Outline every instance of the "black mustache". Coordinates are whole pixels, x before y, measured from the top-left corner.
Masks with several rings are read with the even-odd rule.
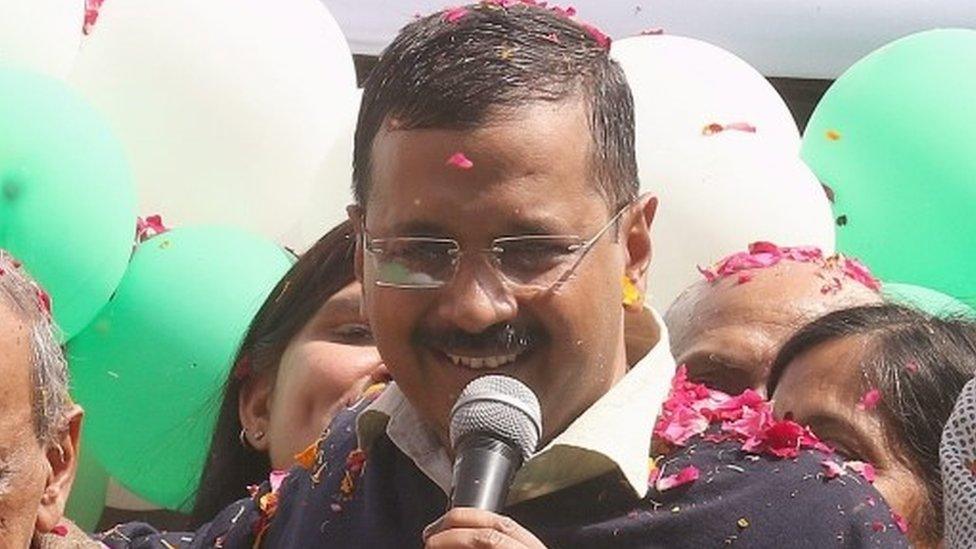
[[[523,350],[541,339],[541,333],[534,328],[507,323],[502,323],[490,327],[482,332],[475,334],[458,330],[440,333],[421,333],[418,339],[422,344],[441,349],[463,350],[470,352],[491,352],[491,354],[508,354]]]

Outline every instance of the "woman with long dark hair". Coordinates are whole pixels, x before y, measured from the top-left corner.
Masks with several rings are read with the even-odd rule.
[[[360,285],[355,279],[353,260],[355,244],[351,226],[347,220],[324,236],[297,261],[269,295],[251,323],[237,353],[235,364],[226,382],[213,438],[191,516],[194,527],[207,521],[228,504],[248,495],[246,487],[267,480],[271,471],[290,468],[296,454],[315,441],[337,412],[359,398],[370,385],[387,380],[387,375],[366,322],[360,316]]]
[[[941,435],[958,396],[976,370],[976,324],[962,319],[940,318],[896,304],[857,307],[830,313],[801,328],[785,343],[775,360],[769,378],[768,393],[773,396],[776,416],[792,415],[796,421],[805,424],[847,460],[845,467],[856,482],[872,482],[896,513],[903,517],[901,523],[915,547],[932,548],[939,546],[943,529],[942,479],[940,475],[939,448]]]

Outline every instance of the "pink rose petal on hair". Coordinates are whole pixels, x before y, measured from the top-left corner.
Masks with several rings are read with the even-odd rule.
[[[611,38],[594,26],[586,23],[581,23],[581,25],[584,29],[597,43],[601,47],[605,49],[609,49],[611,45]]]
[[[871,526],[873,531],[876,532],[881,532],[885,530],[885,525],[881,522],[876,520],[872,522]]]
[[[836,478],[845,474],[844,468],[833,460],[825,460],[820,463],[825,469],[824,475],[826,479],[831,479]]]
[[[558,15],[568,18],[574,17],[577,13],[575,8],[571,6],[566,8],[563,8],[559,6],[554,6],[549,9]]]
[[[69,531],[66,525],[62,524],[58,524],[51,530],[51,534],[61,537],[66,537]]]
[[[446,9],[443,13],[442,18],[444,22],[451,23],[455,23],[461,20],[465,16],[469,13],[468,9],[463,6]]]
[[[694,482],[699,478],[699,471],[697,467],[691,465],[684,468],[676,474],[666,476],[658,479],[655,483],[655,487],[658,492],[662,492],[684,485]]]
[[[712,271],[708,269],[702,268],[701,266],[697,266],[698,271],[702,274],[706,281],[710,283],[715,282],[719,277]]]
[[[289,476],[290,470],[272,470],[269,476],[269,480],[272,492],[277,492],[282,482]]]
[[[856,259],[844,257],[843,266],[844,273],[849,277],[861,283],[870,289],[876,291],[880,291],[881,287],[880,281],[874,277],[870,270],[862,263]]]
[[[858,461],[846,461],[843,466],[860,474],[867,482],[871,483],[875,482],[876,474],[875,468],[869,463]]]
[[[891,514],[893,520],[901,533],[906,534],[909,530],[909,524],[907,520],[899,514],[892,511]]]
[[[919,368],[918,363],[914,361],[910,361],[905,364],[905,368],[907,372],[913,374],[918,372]]]
[[[474,165],[472,161],[467,158],[463,152],[456,152],[447,159],[446,164],[447,165],[466,170],[471,169]]]
[[[872,496],[868,496],[866,500],[867,504],[871,507],[875,507],[877,504],[876,500]]]
[[[865,411],[874,409],[881,399],[881,394],[879,390],[875,388],[873,388],[863,394],[857,406],[857,409]]]

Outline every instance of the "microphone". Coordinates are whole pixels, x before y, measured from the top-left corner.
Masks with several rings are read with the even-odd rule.
[[[535,450],[541,434],[541,412],[538,400],[530,388],[514,378],[498,375],[489,375],[476,378],[467,385],[452,408],[450,430],[451,443],[455,453],[451,507],[470,507],[496,512],[503,508],[511,482],[516,472]]]

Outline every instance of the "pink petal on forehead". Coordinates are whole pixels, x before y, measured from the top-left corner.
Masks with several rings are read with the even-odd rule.
[[[466,170],[473,168],[474,164],[463,152],[456,152],[446,160],[446,165],[455,167],[456,168]]]

